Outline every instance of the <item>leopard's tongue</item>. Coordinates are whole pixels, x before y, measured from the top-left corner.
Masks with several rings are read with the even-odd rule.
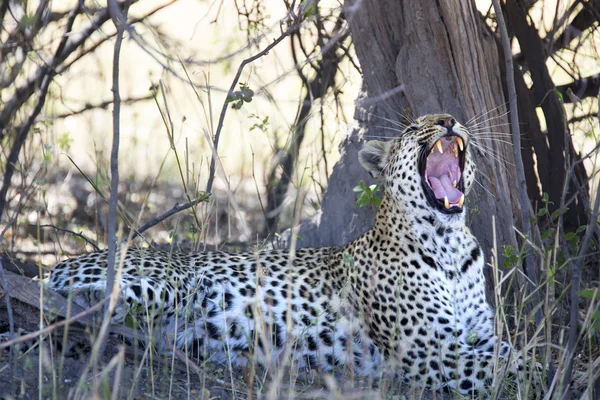
[[[462,195],[462,192],[457,189],[453,187],[449,175],[445,174],[438,178],[429,176],[429,182],[434,193],[437,199],[441,199],[442,200],[447,196],[450,203],[457,203]]]
[[[436,145],[427,158],[425,176],[436,198],[443,201],[447,196],[449,204],[455,204],[459,202],[463,193],[455,187],[461,179],[461,172],[458,159],[455,150],[456,145],[454,139],[448,140],[441,140],[442,147],[442,151],[438,151],[439,147]]]

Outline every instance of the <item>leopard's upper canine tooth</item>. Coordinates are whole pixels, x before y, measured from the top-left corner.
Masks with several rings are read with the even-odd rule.
[[[444,199],[444,204],[445,208],[449,208],[450,206],[450,204],[447,196],[445,196]]]
[[[456,136],[456,141],[461,151],[465,150],[464,149],[464,144],[462,138],[458,136]]]
[[[441,140],[438,140],[435,145],[435,146],[442,155],[444,153],[442,145]]]
[[[455,180],[452,181],[452,185],[455,189],[457,186],[457,181]]]
[[[460,198],[458,202],[458,206],[461,207],[463,206],[464,202],[464,193],[463,193]]]

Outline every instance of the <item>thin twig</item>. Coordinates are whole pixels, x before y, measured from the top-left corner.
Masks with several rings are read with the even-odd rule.
[[[120,52],[125,29],[126,17],[120,12],[119,5],[116,0],[108,0],[108,7],[111,18],[117,30],[113,56],[113,71],[112,78],[113,82],[112,89],[114,101],[113,106],[113,137],[110,166],[111,172],[110,193],[108,217],[108,241],[107,264],[107,278],[105,294],[106,299],[110,298],[113,291],[115,272],[115,264],[117,245],[116,231],[117,227],[117,210],[119,175],[118,163],[120,132],[120,107],[119,74]],[[98,338],[100,340],[99,353],[103,352],[106,343],[107,337],[103,335]],[[110,302],[106,302],[104,319],[110,319]],[[126,16],[128,7],[126,4],[123,10]]]
[[[29,226],[35,227],[46,228],[51,228],[56,230],[59,231],[71,234],[80,238],[84,240],[85,242],[93,247],[95,251],[99,251],[100,249],[96,243],[92,240],[87,238],[83,234],[75,232],[71,230],[63,228],[60,228],[50,224],[37,225],[33,224],[29,224]]]
[[[154,226],[173,215],[179,212],[187,209],[201,202],[207,201],[207,199],[211,196],[207,194],[205,197],[201,197],[185,203],[181,204],[177,204],[172,208],[147,222],[134,232],[132,238],[134,238],[141,235],[150,228]]]
[[[521,220],[522,230],[525,237],[533,241],[532,231],[530,223],[531,217],[530,204],[527,192],[527,187],[522,158],[521,151],[520,129],[518,111],[511,46],[501,7],[498,0],[492,0],[496,16],[498,27],[498,32],[500,36],[503,48],[506,73],[506,83],[509,100],[511,132],[512,132],[513,152],[515,163],[517,178],[517,187],[519,195],[519,202],[521,213]],[[526,239],[523,243],[525,256],[525,268],[530,284],[530,290],[535,301],[535,305],[539,304],[539,295],[536,291],[538,284],[538,280],[535,262],[531,247]],[[543,320],[541,309],[538,308],[535,313],[535,319],[538,326]]]
[[[100,103],[94,104],[87,103],[85,106],[77,110],[72,111],[64,113],[54,116],[48,118],[52,120],[63,119],[72,116],[78,115],[84,113],[88,111],[99,109],[106,109],[109,105],[113,104],[113,99],[107,100]],[[152,100],[153,96],[151,95],[145,95],[147,96],[134,97],[121,100],[121,104],[130,104],[142,101]]]
[[[5,103],[0,115],[0,139],[2,139],[2,130],[15,113],[29,98],[32,94],[36,93],[39,87],[39,82],[43,82],[44,78],[50,75],[53,76],[57,73],[56,68],[67,59],[67,57],[85,43],[94,32],[109,19],[108,10],[103,10],[95,15],[88,25],[75,34],[71,32],[74,19],[81,9],[82,2],[77,2],[75,9],[71,11],[74,15],[69,20],[63,36],[63,41],[53,56],[45,60],[41,66],[33,73],[26,80],[15,92],[11,99]]]
[[[301,19],[297,19],[294,23],[267,47],[255,55],[244,60],[240,65],[228,92],[228,95],[224,101],[221,111],[216,131],[213,140],[213,147],[215,151],[212,156],[209,171],[209,176],[206,190],[207,194],[211,192],[215,174],[215,167],[216,157],[218,154],[218,144],[225,117],[229,104],[229,96],[234,92],[245,66],[264,56],[287,37],[298,29],[302,21]]]

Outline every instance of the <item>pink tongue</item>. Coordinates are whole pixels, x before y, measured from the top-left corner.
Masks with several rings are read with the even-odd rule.
[[[443,200],[446,195],[450,203],[457,203],[459,200],[462,194],[459,190],[453,187],[448,174],[444,174],[439,178],[433,177],[429,177],[429,181],[432,189],[437,199]]]

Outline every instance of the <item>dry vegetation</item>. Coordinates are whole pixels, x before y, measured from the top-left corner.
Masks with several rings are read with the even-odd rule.
[[[297,371],[285,357],[280,365],[242,369],[211,363],[191,351],[160,354],[149,339],[129,326],[109,326],[99,313],[81,310],[64,298],[43,289],[34,278],[62,259],[109,246],[113,239],[175,251],[195,251],[210,248],[233,250],[278,245],[279,233],[320,209],[338,153],[337,146],[351,121],[353,102],[360,88],[360,70],[348,26],[354,9],[332,2],[242,1],[205,3],[194,1],[153,2],[139,0],[117,13],[97,2],[4,1],[0,6],[0,167],[3,182],[0,191],[0,396],[23,398],[293,398],[458,398],[456,394],[407,389],[394,379],[362,380],[341,371],[331,376],[312,371]],[[491,296],[498,310],[497,328],[503,337],[549,364],[549,398],[560,398],[571,366],[585,393],[566,393],[585,397],[600,392],[600,339],[598,227],[598,149],[600,141],[598,118],[600,4],[595,1],[525,1],[529,16],[547,53],[546,77],[530,59],[536,43],[524,42],[515,10],[505,10],[513,48],[520,113],[526,115],[520,125],[530,149],[523,152],[529,199],[533,210],[532,235],[517,246],[496,242],[490,262]],[[495,386],[507,398],[526,398],[538,389],[532,382],[514,383],[499,371]],[[551,109],[537,106],[550,94],[556,96],[569,136],[552,139]],[[124,35],[119,66],[121,105],[115,105],[111,90],[117,26]],[[121,109],[118,184],[110,155],[114,132],[112,108]],[[497,34],[496,16],[490,3],[477,3],[490,32]],[[507,168],[515,168],[510,154],[494,150],[489,155]],[[521,267],[527,255],[534,258],[538,269],[535,278]],[[489,123],[498,134],[511,131],[502,119]],[[557,154],[567,160],[555,170]],[[548,92],[538,93],[543,84],[552,84]],[[539,137],[549,151],[541,153]],[[164,213],[175,208],[177,212],[167,218]],[[577,176],[573,183],[563,176]]]

